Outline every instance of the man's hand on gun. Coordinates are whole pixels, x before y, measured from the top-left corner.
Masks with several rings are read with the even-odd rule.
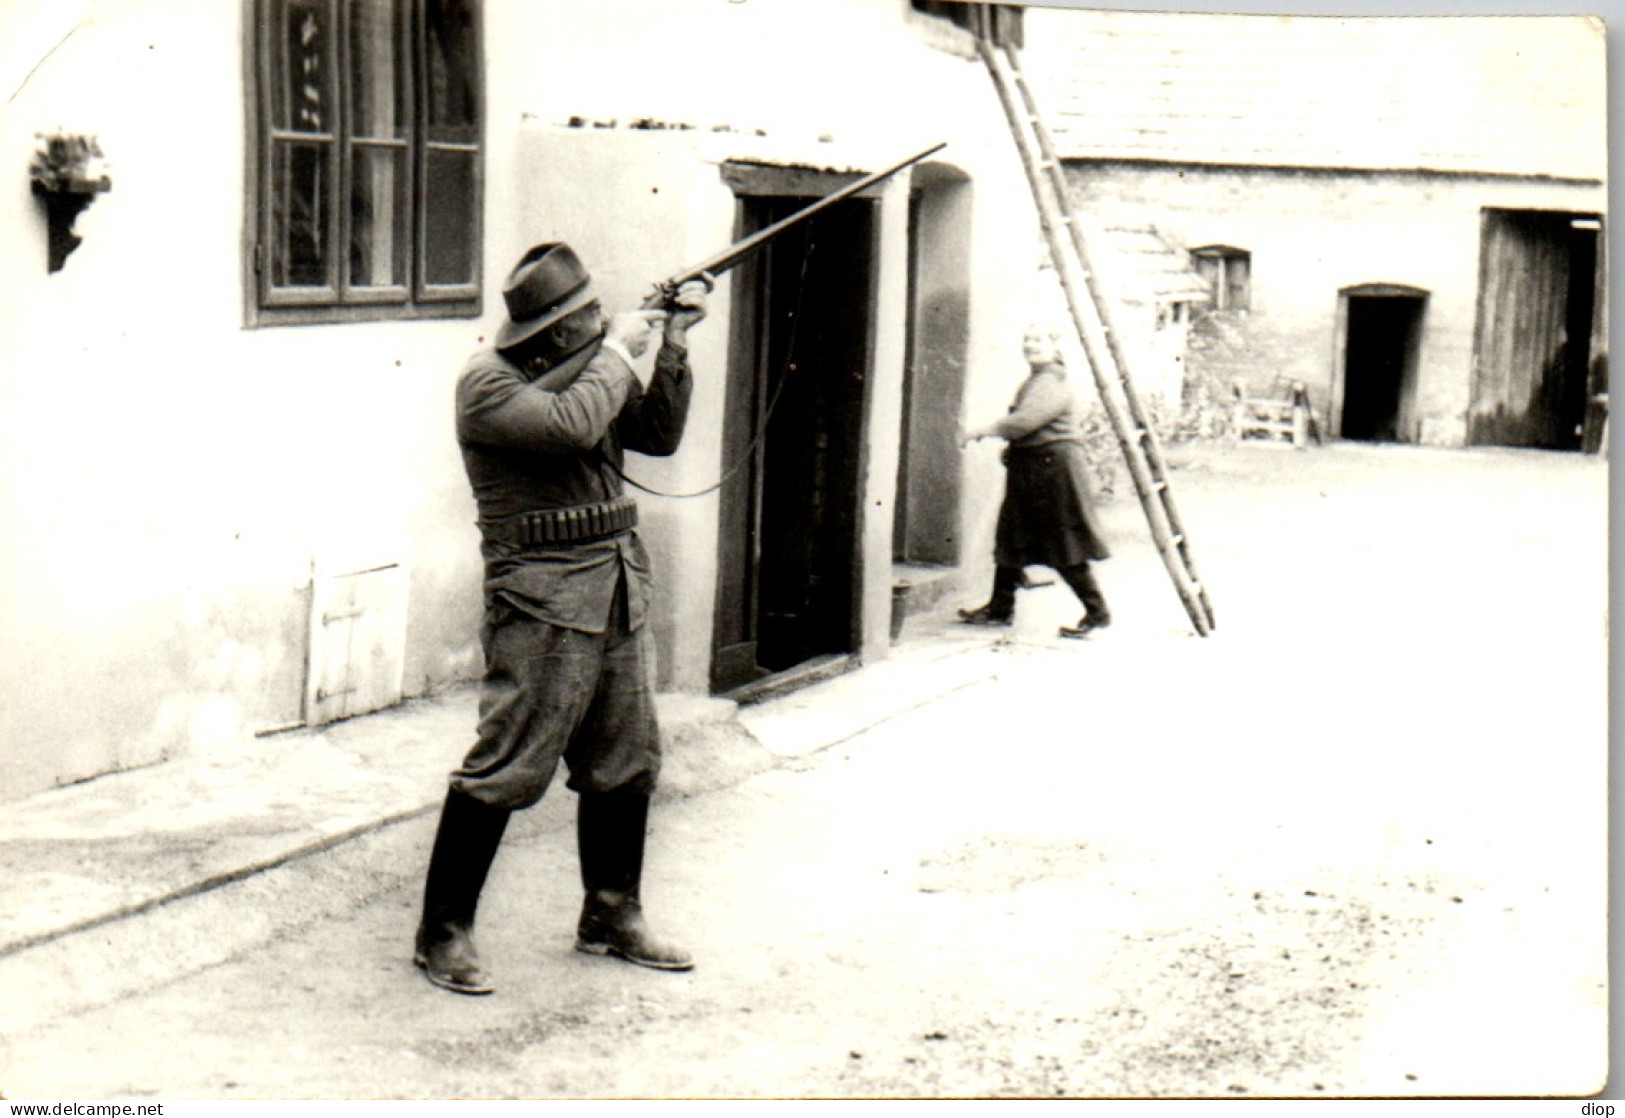
[[[655,328],[663,326],[663,337],[666,342],[686,347],[686,330],[706,318],[706,305],[710,284],[701,278],[684,283],[663,307],[623,311],[610,316],[605,331],[605,344],[622,349],[634,359],[642,358],[650,346]],[[635,363],[634,372],[646,386],[645,372]]]
[[[700,279],[686,281],[664,306],[619,312],[610,316],[605,338],[623,347],[635,357],[641,356],[649,347],[653,327],[664,324],[664,338],[682,345],[687,329],[703,320],[707,315],[707,297],[711,285]]]
[[[665,325],[665,340],[678,345],[686,345],[686,330],[704,320],[707,314],[707,297],[712,285],[708,278],[696,278],[682,284],[668,302],[667,308],[670,312]]]
[[[605,343],[610,346],[622,348],[633,358],[639,358],[647,351],[654,326],[664,321],[667,317],[664,311],[656,309],[641,309],[615,313],[610,316],[605,331]]]

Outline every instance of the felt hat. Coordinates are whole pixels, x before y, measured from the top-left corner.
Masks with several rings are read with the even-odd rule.
[[[497,349],[509,349],[527,340],[595,300],[590,274],[568,244],[558,242],[538,245],[526,252],[507,279],[503,293],[509,316],[497,331],[496,345]]]

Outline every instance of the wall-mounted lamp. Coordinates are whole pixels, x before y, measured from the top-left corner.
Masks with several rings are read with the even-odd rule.
[[[60,271],[68,256],[83,240],[71,231],[78,216],[101,192],[109,191],[112,185],[98,142],[94,136],[58,134],[39,136],[40,145],[30,166],[30,175],[33,192],[42,199],[46,208],[49,235],[48,246],[50,272]]]

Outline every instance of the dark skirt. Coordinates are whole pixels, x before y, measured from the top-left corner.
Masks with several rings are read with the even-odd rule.
[[[1007,473],[1006,490],[996,531],[995,561],[998,566],[1018,567],[1041,564],[1058,570],[1091,560],[1106,559],[1110,554],[1091,504],[1083,448],[1076,442],[1058,442],[1031,449],[1009,447],[1004,456]]]

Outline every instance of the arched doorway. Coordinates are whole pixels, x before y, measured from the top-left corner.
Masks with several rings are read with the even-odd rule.
[[[1339,294],[1336,370],[1333,389],[1332,429],[1341,438],[1360,441],[1413,443],[1420,441],[1420,420],[1416,406],[1417,377],[1428,291],[1404,285],[1372,283],[1342,289]]]

